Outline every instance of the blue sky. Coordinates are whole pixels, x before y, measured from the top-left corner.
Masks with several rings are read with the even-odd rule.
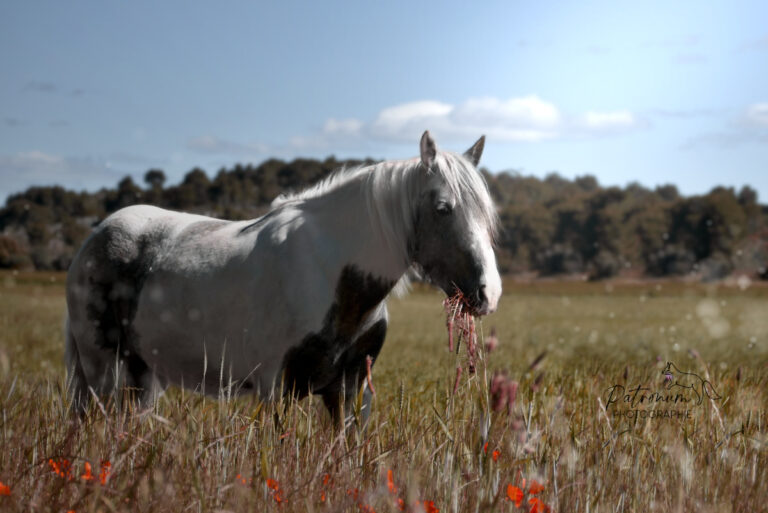
[[[194,166],[201,166],[212,176],[220,167],[277,156],[405,158],[416,156],[420,132],[430,128],[439,146],[458,151],[470,146],[483,132],[488,138],[482,164],[493,172],[511,170],[542,176],[554,170],[568,177],[593,173],[603,184],[676,184],[685,194],[704,193],[716,184],[757,189],[763,202],[768,201],[768,3],[759,1],[565,2],[288,2],[113,2],[7,1],[0,8],[0,198],[34,184],[58,184],[77,189],[114,185],[126,173],[140,181],[147,168],[162,168],[174,183]]]

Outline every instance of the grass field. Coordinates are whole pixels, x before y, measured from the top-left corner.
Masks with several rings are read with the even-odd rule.
[[[173,511],[377,511],[582,511],[597,512],[698,511],[727,512],[768,511],[768,288],[751,286],[745,288],[664,283],[634,284],[576,283],[507,284],[500,311],[481,322],[485,336],[495,326],[500,344],[492,353],[481,353],[475,375],[467,371],[463,347],[459,356],[449,353],[440,293],[418,287],[408,298],[390,300],[390,332],[374,371],[375,398],[369,425],[336,432],[317,399],[263,404],[251,397],[211,399],[172,388],[151,411],[128,413],[96,407],[82,425],[65,414],[62,325],[64,316],[63,274],[0,274],[0,483],[0,511],[18,512]],[[618,391],[644,387],[637,394],[666,398],[664,369],[668,360],[696,377],[674,375],[695,388],[675,387],[679,402],[625,403]],[[506,383],[517,382],[516,399],[495,412],[501,397],[489,386],[495,371],[506,371]],[[464,367],[455,395],[456,366]],[[693,390],[703,394],[700,405]]]

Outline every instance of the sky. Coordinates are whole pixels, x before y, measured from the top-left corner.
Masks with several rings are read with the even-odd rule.
[[[507,171],[543,177],[554,171],[568,178],[592,173],[605,185],[674,183],[685,194],[703,194],[716,185],[752,187],[768,203],[768,1],[653,1],[343,2],[163,1],[102,2],[8,1],[0,3],[0,199],[33,185],[60,185],[77,190],[113,186],[126,174],[139,182],[150,167],[164,170],[170,183],[177,183],[195,165],[211,175],[236,163],[258,163],[270,157],[407,158],[417,156],[420,133],[429,128],[439,147],[463,152],[483,133],[487,138],[481,165],[493,172]]]

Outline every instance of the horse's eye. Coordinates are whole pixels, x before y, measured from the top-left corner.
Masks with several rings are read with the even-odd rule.
[[[437,204],[436,209],[439,214],[444,215],[448,215],[452,213],[453,209],[453,207],[447,202],[442,201]]]

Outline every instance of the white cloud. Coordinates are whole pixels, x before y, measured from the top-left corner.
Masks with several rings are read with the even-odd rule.
[[[390,141],[409,141],[420,136],[425,129],[430,129],[442,138],[453,139],[468,139],[482,133],[498,141],[515,142],[535,142],[551,139],[590,135],[601,136],[628,131],[641,126],[634,114],[627,110],[603,112],[588,112],[581,116],[568,116],[553,103],[534,95],[504,99],[492,97],[471,98],[457,105],[427,100],[402,104],[383,109],[370,125],[360,124],[355,133],[367,134],[369,138]]]
[[[259,143],[241,143],[224,140],[214,136],[207,135],[190,138],[187,142],[188,148],[197,152],[204,153],[232,154],[243,155],[264,155],[269,153],[269,146]]]
[[[441,102],[428,100],[402,104],[383,109],[366,130],[370,138],[394,141],[412,140],[420,135],[427,128],[444,138],[453,139],[463,139],[475,137],[481,132],[498,140],[511,141],[537,141],[556,137],[563,122],[562,116],[556,106],[534,95],[503,100],[492,97],[471,98],[456,106]]]
[[[357,135],[363,127],[363,123],[356,119],[351,118],[347,119],[341,119],[329,118],[325,123],[322,129],[323,134],[334,135],[340,134],[349,135]]]
[[[582,121],[584,127],[589,130],[601,131],[622,130],[630,129],[636,127],[638,123],[633,113],[627,110],[617,110],[619,111],[600,112],[590,111],[584,114]]]
[[[9,194],[22,191],[31,186],[40,185],[46,186],[56,184],[75,189],[90,189],[106,185],[113,185],[123,174],[113,169],[109,163],[101,159],[84,157],[64,157],[35,150],[7,155],[0,155],[0,203]]]
[[[746,113],[746,118],[749,122],[759,126],[768,127],[768,102],[762,102],[760,103],[756,103],[748,107]]]
[[[388,140],[412,140],[415,134],[420,135],[426,125],[434,130],[445,130],[447,126],[447,120],[454,107],[441,102],[427,100],[407,103],[386,108],[380,111],[376,119],[370,126],[368,132],[373,138]]]
[[[732,119],[729,124],[725,126],[719,131],[700,134],[688,140],[682,145],[682,149],[696,149],[702,147],[711,147],[730,148],[745,144],[768,144],[768,102],[759,102],[750,105],[743,109],[740,114]]]
[[[298,152],[351,151],[372,150],[377,143],[410,142],[417,140],[427,128],[442,141],[462,141],[473,140],[483,133],[494,141],[527,143],[566,138],[602,137],[626,132],[643,126],[630,110],[590,111],[580,115],[567,115],[555,104],[534,94],[506,99],[491,97],[470,98],[456,105],[434,100],[424,100],[404,103],[383,108],[370,122],[355,118],[328,118],[316,131],[293,137],[284,144],[268,145],[257,143],[244,144],[225,140],[209,135],[192,138],[187,143],[187,147],[197,152],[237,156],[294,155]]]

